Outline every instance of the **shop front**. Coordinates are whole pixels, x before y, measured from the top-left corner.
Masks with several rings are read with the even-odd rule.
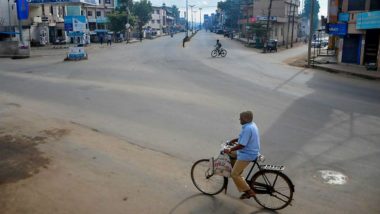
[[[358,14],[357,16],[356,29],[359,30],[364,30],[366,31],[365,40],[364,59],[364,63],[365,65],[374,64],[379,68],[380,62],[380,58],[379,54],[380,48],[380,11],[372,11],[370,12],[363,12]]]

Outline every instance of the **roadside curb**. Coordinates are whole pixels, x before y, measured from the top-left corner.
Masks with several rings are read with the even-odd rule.
[[[342,69],[338,69],[325,66],[321,65],[313,65],[312,68],[319,69],[319,70],[323,70],[334,73],[342,73],[351,75],[356,76],[363,78],[374,80],[380,80],[380,72],[377,72],[377,74],[374,74],[372,75],[368,73],[368,74],[366,73],[354,72]]]

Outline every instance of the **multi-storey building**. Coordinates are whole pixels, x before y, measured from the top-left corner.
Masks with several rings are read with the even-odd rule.
[[[173,28],[175,24],[175,19],[173,13],[170,8],[166,7],[165,3],[162,7],[157,6],[152,6],[153,12],[152,10],[151,19],[144,27],[147,31],[154,35],[160,36],[170,32]]]
[[[21,22],[22,24],[30,29],[31,44],[51,44],[58,41],[69,41],[67,29],[65,29],[65,16],[82,16],[86,17],[88,34],[96,34],[97,29],[107,32],[107,14],[113,11],[115,7],[114,0],[69,0],[60,2],[53,0],[31,0],[29,14],[29,20]],[[16,23],[16,20],[12,21]]]
[[[284,45],[293,41],[297,41],[299,22],[298,10],[300,2],[299,0],[276,0],[278,1],[273,1],[270,10],[269,28],[270,30],[269,35],[269,39],[276,39],[279,43]],[[241,16],[239,21],[239,25],[240,31],[242,36],[253,36],[249,34],[250,28],[253,23],[261,23],[264,25],[266,25],[268,18],[270,0],[252,0],[250,1],[246,1],[241,4]]]
[[[361,65],[376,64],[379,71],[380,59],[380,0],[329,0],[328,7],[328,25],[327,30],[331,37],[330,42],[330,48],[335,48],[337,53],[337,61],[340,63],[349,63]]]
[[[88,21],[89,27],[90,32],[93,33],[97,31],[95,30],[106,30],[107,28],[107,22],[108,24],[107,16],[108,14],[113,12],[115,8],[115,1],[113,0],[96,0],[98,1],[98,5],[85,5],[83,8],[84,12],[86,15]]]

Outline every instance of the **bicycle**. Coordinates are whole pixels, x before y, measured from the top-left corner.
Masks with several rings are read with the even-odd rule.
[[[282,172],[286,168],[283,166],[265,165],[261,165],[257,162],[263,162],[265,158],[263,155],[259,155],[257,159],[252,162],[253,164],[245,179],[251,188],[257,194],[253,198],[258,204],[267,209],[272,210],[279,210],[291,205],[292,199],[293,201],[294,186],[289,177]],[[214,174],[213,164],[209,161],[213,161],[213,159],[200,159],[194,163],[191,169],[191,179],[196,188],[201,192],[207,195],[215,195],[221,193],[224,189],[226,195],[228,184],[228,177],[226,177]],[[222,146],[221,154],[223,154],[223,150],[229,147],[228,143],[224,143]],[[259,170],[251,176],[251,174],[256,165]]]
[[[211,56],[214,57],[218,56],[225,57],[227,55],[227,51],[225,49],[221,48],[217,49],[215,49],[211,52]]]

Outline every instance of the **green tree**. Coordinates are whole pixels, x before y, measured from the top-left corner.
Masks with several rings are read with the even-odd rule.
[[[120,12],[116,11],[107,15],[108,21],[108,26],[111,31],[118,32],[124,32],[125,30],[125,26],[127,18],[126,12]]]
[[[249,32],[252,36],[253,35],[258,38],[263,38],[266,34],[266,27],[265,23],[255,22],[257,23],[253,23],[249,25],[250,29]]]
[[[171,9],[175,20],[175,23],[179,23],[180,16],[180,12],[176,5],[173,5]]]
[[[134,3],[132,12],[137,18],[137,24],[140,30],[142,30],[142,26],[143,26],[151,20],[151,16],[152,12],[153,11],[151,2],[146,0],[141,0],[140,2],[136,2]]]
[[[224,13],[226,18],[225,19],[225,26],[231,28],[235,29],[238,28],[238,21],[240,12],[240,8],[241,4],[240,0],[225,0],[227,1],[222,1],[217,4],[219,9],[221,9]]]
[[[133,6],[133,0],[119,0],[119,6],[115,9],[120,12],[131,10]]]
[[[108,21],[108,25],[110,30],[116,32],[124,32],[126,29],[125,25],[126,25],[127,21],[132,27],[136,25],[136,18],[130,11],[130,10],[133,6],[133,0],[120,0],[119,2],[119,6],[111,13],[107,15]]]
[[[302,14],[300,15],[303,17],[308,18],[306,19],[310,20],[311,6],[312,1],[314,1],[314,7],[313,24],[313,31],[315,31],[317,30],[319,21],[317,20],[319,19],[318,15],[320,8],[319,1],[317,0],[305,0],[305,2]]]

